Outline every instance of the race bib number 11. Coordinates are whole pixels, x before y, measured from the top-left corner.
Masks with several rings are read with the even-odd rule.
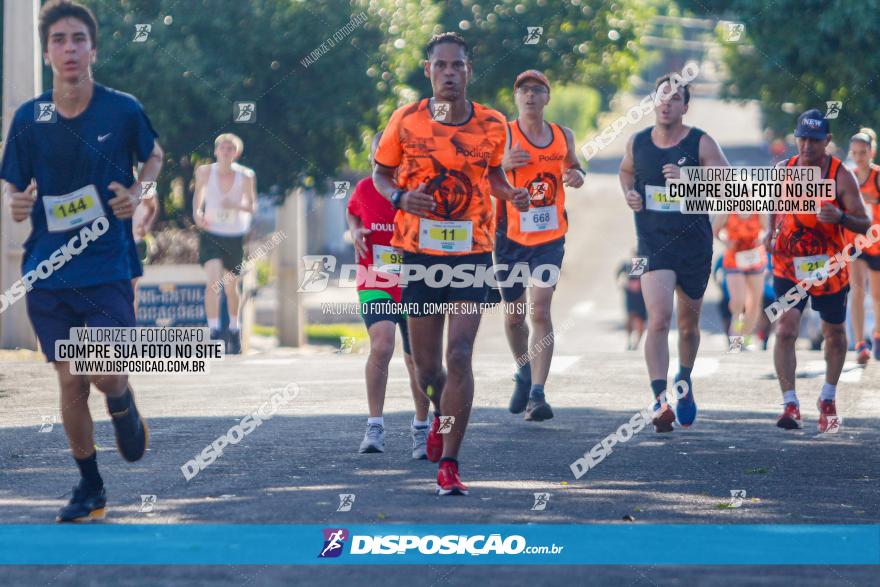
[[[100,197],[94,185],[89,185],[68,194],[60,196],[43,196],[42,198],[49,232],[63,232],[90,223],[94,220],[105,215]]]
[[[472,251],[473,230],[471,221],[437,221],[421,218],[419,229],[419,249],[430,249],[448,252],[455,252],[466,253]]]
[[[670,198],[667,193],[667,188],[663,186],[645,185],[646,209],[658,212],[680,212],[679,198]]]

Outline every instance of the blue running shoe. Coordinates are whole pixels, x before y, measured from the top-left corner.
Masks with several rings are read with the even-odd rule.
[[[515,384],[515,388],[510,400],[509,411],[514,414],[519,414],[526,410],[529,400],[531,385],[531,379],[523,379],[517,372],[513,377]]]
[[[106,501],[106,493],[103,487],[99,488],[88,487],[82,479],[79,484],[73,488],[73,495],[68,504],[61,509],[56,518],[56,522],[86,522],[103,519],[105,515]]]
[[[697,406],[695,402],[692,386],[689,381],[681,380],[675,384],[674,388],[679,394],[679,383],[687,384],[688,387],[683,389],[687,389],[687,393],[682,397],[678,398],[676,406],[676,414],[679,424],[684,427],[689,427],[694,423],[697,413]]]

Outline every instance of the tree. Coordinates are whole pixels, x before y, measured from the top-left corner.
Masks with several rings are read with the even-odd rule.
[[[768,126],[780,134],[792,133],[797,113],[813,107],[826,111],[826,101],[842,101],[842,110],[832,126],[835,136],[844,141],[861,126],[876,125],[880,115],[877,74],[880,69],[880,39],[877,34],[878,1],[852,2],[844,0],[778,0],[771,5],[761,0],[682,0],[682,4],[698,15],[724,16],[745,25],[745,42],[725,44],[724,59],[731,76],[724,86],[723,95],[732,99],[760,99]]]

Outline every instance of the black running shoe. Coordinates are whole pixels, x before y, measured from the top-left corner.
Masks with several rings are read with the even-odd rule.
[[[149,444],[149,431],[146,423],[137,410],[132,393],[128,389],[129,407],[119,412],[110,412],[114,428],[118,450],[125,460],[134,462],[142,458]]]
[[[542,395],[540,396],[531,396],[529,399],[524,418],[527,421],[542,421],[552,419],[554,415],[550,405],[545,401],[545,397]]]
[[[225,332],[219,329],[210,329],[210,340],[217,341],[223,343],[223,351],[225,355],[228,344],[227,338]]]
[[[104,488],[96,489],[89,487],[81,480],[79,485],[73,488],[73,495],[67,505],[61,508],[56,518],[56,522],[62,523],[69,522],[86,522],[105,518],[106,493]]]
[[[231,330],[227,332],[226,341],[226,354],[234,355],[241,354],[241,344],[240,331],[231,331]]]
[[[515,387],[509,405],[509,411],[514,414],[522,413],[526,408],[529,400],[529,396],[531,388],[531,381],[522,379],[518,374],[514,374],[513,379],[515,383]]]

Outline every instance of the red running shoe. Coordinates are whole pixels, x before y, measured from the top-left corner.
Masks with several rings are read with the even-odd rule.
[[[468,495],[468,487],[460,481],[457,463],[450,461],[443,461],[439,466],[436,489],[436,493],[441,496],[448,495]]]
[[[660,433],[672,432],[674,429],[673,424],[676,418],[675,414],[666,402],[662,403],[658,400],[654,405],[654,410],[652,422],[655,428],[655,432]]]
[[[438,432],[440,424],[440,420],[438,416],[435,415],[431,425],[426,444],[426,451],[427,459],[432,462],[438,462],[442,456],[443,448],[443,436]]]
[[[798,404],[793,402],[785,403],[784,411],[777,421],[777,426],[781,428],[789,430],[801,428],[801,418]]]
[[[865,365],[869,362],[870,356],[870,352],[865,341],[861,341],[855,344],[855,349],[857,356],[857,364],[861,366]]]
[[[836,405],[835,400],[820,400],[816,403],[819,410],[818,431],[821,433],[836,433],[839,429],[839,419],[836,413]]]

